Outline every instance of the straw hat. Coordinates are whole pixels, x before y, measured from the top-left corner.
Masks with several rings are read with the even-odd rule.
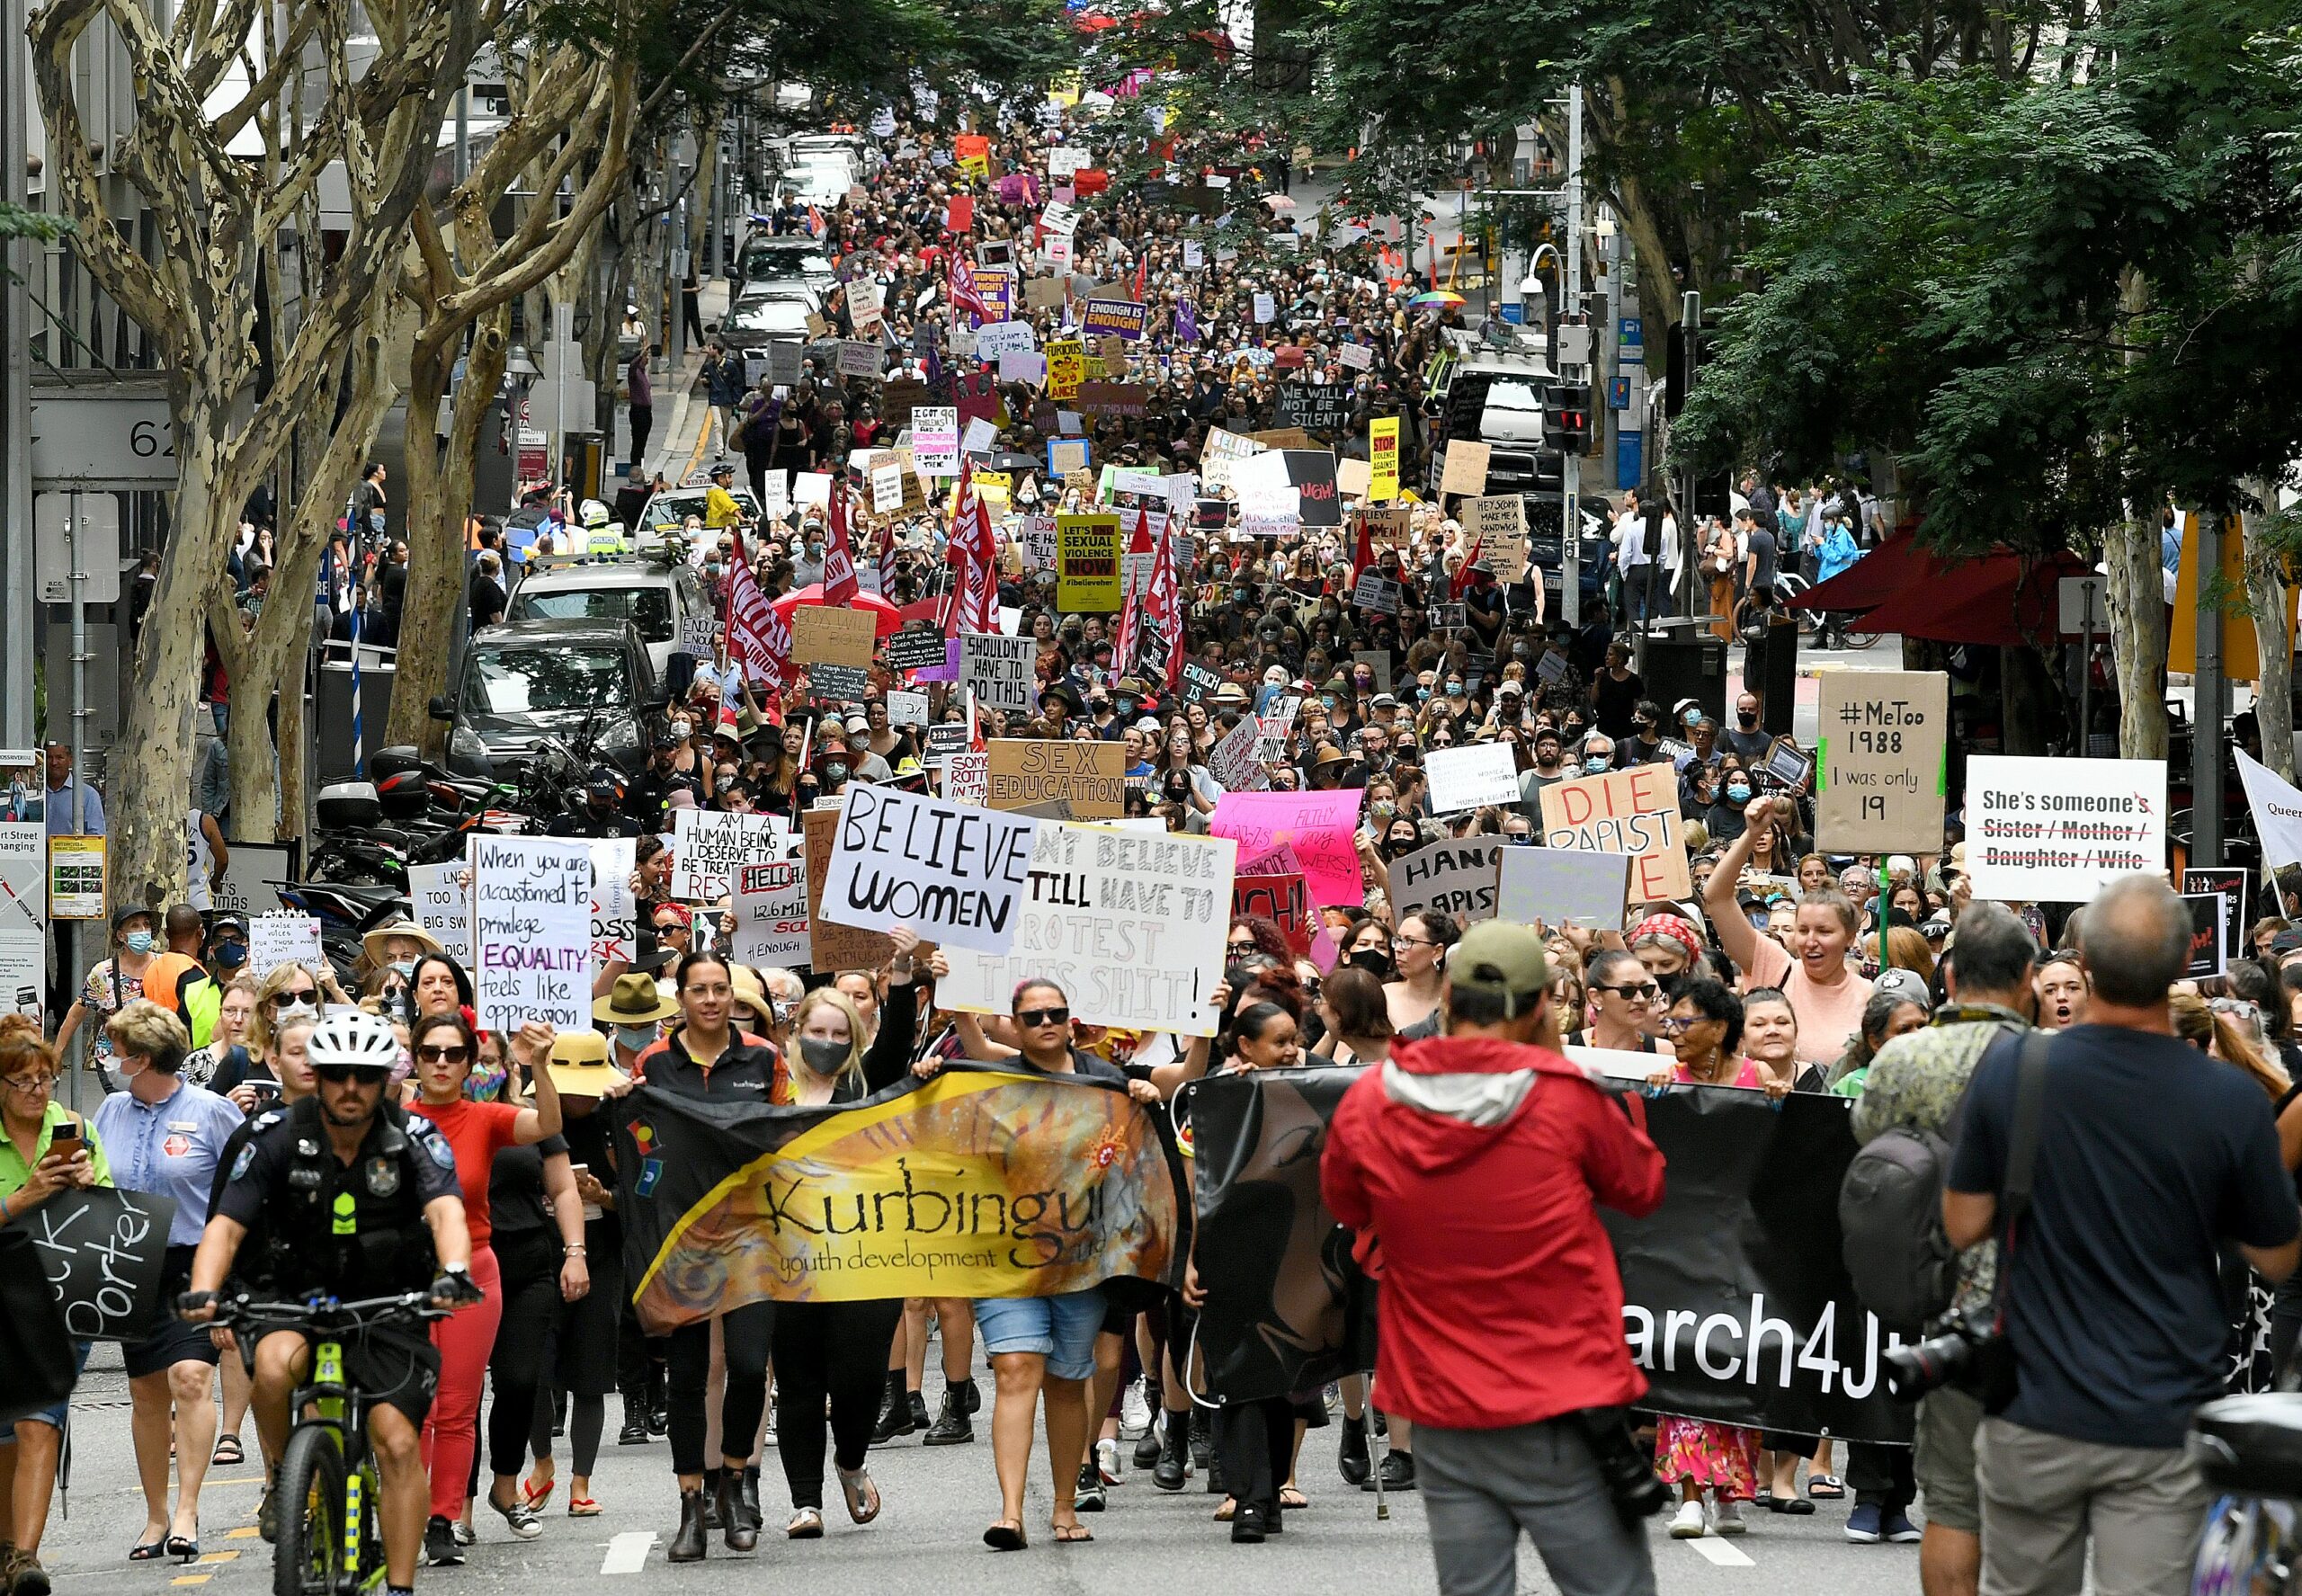
[[[397,917],[370,930],[362,936],[362,950],[371,966],[385,963],[382,950],[384,941],[393,938],[407,938],[418,941],[428,952],[444,955],[446,950],[434,935],[411,919]]]
[[[556,1088],[562,1095],[592,1099],[603,1098],[610,1090],[629,1083],[629,1077],[611,1064],[606,1039],[594,1030],[561,1033],[555,1038],[547,1067]]]

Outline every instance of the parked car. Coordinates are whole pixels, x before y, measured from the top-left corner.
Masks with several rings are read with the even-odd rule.
[[[664,707],[653,665],[638,631],[628,620],[534,620],[504,624],[477,633],[466,647],[460,676],[452,691],[432,699],[430,715],[451,725],[448,768],[456,774],[510,779],[547,737],[572,744],[590,729],[598,754],[635,777],[647,761],[644,718]]]

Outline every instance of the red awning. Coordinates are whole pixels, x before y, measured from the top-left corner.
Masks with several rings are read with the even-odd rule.
[[[1896,532],[1845,570],[1784,602],[1789,606],[1821,611],[1860,613],[1878,605],[1908,587],[1932,582],[1964,562],[1959,557],[1948,557],[1920,549],[1914,531]]]
[[[906,615],[894,605],[876,593],[861,592],[840,606],[831,606],[824,597],[822,584],[816,583],[772,601],[772,608],[789,624],[797,608],[806,606],[845,608],[870,612],[875,616],[875,638],[883,638],[901,629]]]
[[[1960,560],[1936,575],[1901,588],[1863,615],[1862,629],[1958,644],[2009,646],[2054,639],[2058,634],[2058,582],[2064,576],[2089,574],[2092,566],[2067,550],[2041,557],[2001,551],[1985,557]]]

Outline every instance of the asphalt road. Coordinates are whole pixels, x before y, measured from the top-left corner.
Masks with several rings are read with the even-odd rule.
[[[593,1485],[603,1516],[581,1521],[566,1517],[564,1483],[546,1510],[542,1537],[522,1544],[485,1509],[465,1566],[421,1571],[419,1587],[434,1592],[602,1589],[637,1577],[649,1590],[678,1594],[755,1589],[762,1574],[815,1596],[881,1596],[895,1591],[932,1591],[940,1596],[1066,1596],[1145,1576],[1171,1591],[1420,1596],[1435,1592],[1419,1494],[1393,1493],[1391,1520],[1377,1521],[1373,1496],[1344,1486],[1334,1471],[1336,1428],[1311,1432],[1298,1475],[1314,1505],[1289,1517],[1285,1537],[1257,1547],[1232,1546],[1196,1476],[1186,1492],[1167,1495],[1131,1471],[1101,1517],[1087,1516],[1096,1544],[1057,1548],[1044,1534],[1048,1500],[1042,1463],[1026,1511],[1033,1545],[1023,1554],[991,1554],[978,1538],[997,1508],[986,1411],[973,1445],[924,1449],[915,1437],[873,1450],[870,1465],[887,1503],[879,1521],[861,1529],[847,1523],[834,1490],[825,1538],[789,1543],[780,1534],[787,1511],[778,1463],[769,1456],[763,1497],[769,1529],[754,1556],[726,1554],[716,1536],[707,1562],[673,1567],[664,1552],[677,1516],[666,1446],[614,1446],[618,1404],[611,1398],[609,1435]],[[76,1401],[69,1513],[52,1519],[45,1558],[61,1592],[201,1591],[201,1596],[254,1596],[270,1589],[271,1551],[254,1531],[259,1470],[252,1466],[217,1471],[202,1496],[202,1563],[187,1568],[125,1561],[143,1521],[116,1348],[99,1347]],[[1826,1502],[1809,1519],[1750,1512],[1751,1532],[1736,1540],[1670,1541],[1659,1518],[1650,1527],[1662,1596],[1714,1596],[1723,1589],[1829,1591],[1836,1596],[1903,1596],[1916,1587],[1915,1546],[1854,1546],[1842,1538],[1846,1503]],[[1553,1590],[1530,1549],[1521,1546],[1521,1591]]]

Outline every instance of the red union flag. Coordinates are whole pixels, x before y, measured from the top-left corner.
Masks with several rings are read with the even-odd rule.
[[[784,619],[775,611],[758,586],[745,559],[731,561],[728,581],[728,642],[731,657],[740,664],[749,680],[778,691],[784,686],[792,640]]]

